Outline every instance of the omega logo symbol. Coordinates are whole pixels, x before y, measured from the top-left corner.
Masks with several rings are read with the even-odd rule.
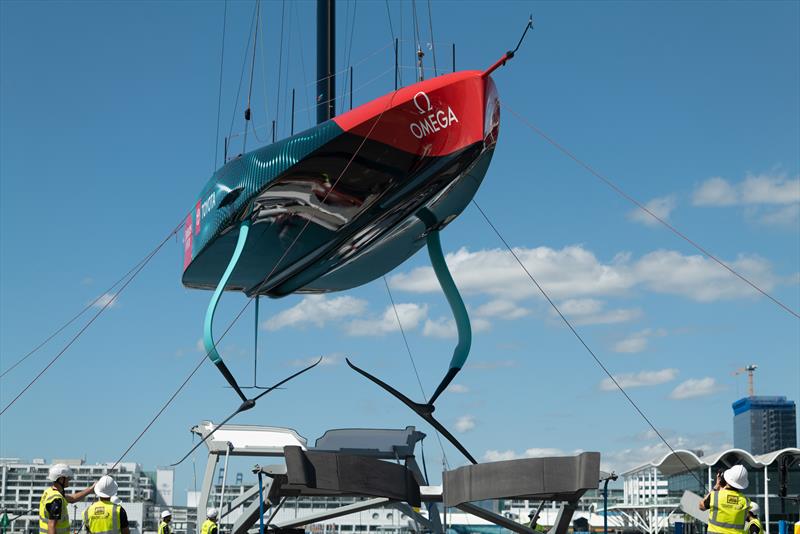
[[[413,98],[413,103],[422,117],[420,120],[411,123],[409,127],[411,132],[414,137],[420,140],[431,134],[447,128],[453,124],[459,122],[458,118],[449,105],[446,110],[438,109],[434,111],[429,96],[424,92],[420,90]]]

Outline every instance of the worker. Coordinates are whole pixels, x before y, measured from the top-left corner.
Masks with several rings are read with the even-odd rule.
[[[70,530],[70,521],[67,507],[68,503],[75,503],[81,501],[92,492],[94,484],[75,494],[67,495],[65,491],[74,475],[71,469],[66,464],[55,464],[48,470],[48,478],[53,484],[44,490],[39,504],[39,534],[68,534]]]
[[[130,534],[128,519],[124,508],[112,502],[118,490],[118,485],[111,476],[105,475],[100,478],[96,484],[94,490],[99,499],[86,509],[83,516],[86,533],[93,534]]]
[[[758,514],[760,509],[759,504],[752,500],[747,514],[747,518],[745,530],[745,534],[763,534],[763,528],[758,516]]]
[[[203,524],[201,530],[201,534],[218,534],[218,528],[217,523],[218,513],[217,509],[212,507],[208,509],[206,514],[207,518]]]
[[[709,510],[708,532],[722,534],[743,534],[745,530],[746,517],[750,506],[750,500],[741,493],[749,484],[747,470],[741,465],[736,465],[717,475],[714,489],[701,502],[699,506],[700,510]]]
[[[158,530],[158,534],[171,534],[172,532],[170,525],[172,519],[171,510],[164,510],[161,514],[162,521],[159,525]]]

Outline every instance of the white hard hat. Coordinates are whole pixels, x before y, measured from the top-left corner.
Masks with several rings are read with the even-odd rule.
[[[760,507],[757,502],[753,501],[751,501],[749,509],[753,514],[757,515],[760,511]]]
[[[72,479],[74,475],[72,470],[65,464],[54,464],[49,468],[48,475],[48,479],[54,482],[58,480],[58,478],[64,477],[68,479]]]
[[[116,494],[118,490],[118,485],[111,476],[105,475],[99,479],[95,485],[94,490],[95,494],[103,498],[110,498]]]
[[[170,510],[164,510],[163,512],[162,510],[161,517],[163,519],[169,517],[172,515]]]
[[[207,518],[212,519],[213,519],[217,518],[218,514],[218,512],[216,508],[212,507],[213,508],[208,508],[207,513]]]
[[[122,504],[122,502],[120,498],[116,495],[115,495],[110,498],[111,503],[112,503],[118,506]]]
[[[742,490],[748,487],[749,483],[747,470],[741,465],[735,465],[723,473],[723,478],[731,487]]]

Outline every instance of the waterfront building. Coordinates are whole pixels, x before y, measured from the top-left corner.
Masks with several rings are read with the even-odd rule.
[[[764,454],[781,449],[797,446],[796,411],[796,403],[783,396],[750,396],[735,401],[732,406],[734,414],[734,447],[748,451],[753,455]]]

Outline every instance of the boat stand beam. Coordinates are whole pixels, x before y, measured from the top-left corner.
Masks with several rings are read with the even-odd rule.
[[[439,512],[436,502],[429,501],[424,503],[428,513],[429,520],[424,521],[428,524],[427,528],[435,534],[443,534],[444,531]],[[415,476],[422,489],[422,485],[427,485],[430,483],[425,478],[414,456],[410,456],[406,461],[407,466]],[[424,518],[415,511],[414,515],[420,523],[424,522],[418,518]],[[404,512],[408,515],[413,515],[406,512]],[[410,506],[407,507],[413,511]],[[423,501],[425,500],[423,495]]]
[[[213,479],[217,464],[219,460],[219,453],[209,451],[208,458],[203,480],[200,497],[197,508],[199,510],[207,510],[213,483]],[[197,534],[200,534],[201,522],[197,521]]]
[[[577,501],[572,502],[567,502],[562,504],[553,527],[549,530],[547,534],[565,534],[567,533],[574,514],[577,508]]]
[[[503,516],[477,506],[471,503],[462,503],[456,507],[465,512],[517,533],[520,534],[540,534],[526,526],[516,522]]]
[[[328,520],[377,507],[382,506],[390,502],[390,499],[383,497],[369,499],[334,509],[288,520],[272,523],[277,529],[297,528],[310,524]]]
[[[259,490],[258,485],[254,485],[231,502],[224,504],[219,510],[220,519],[225,517],[242,505],[248,500],[258,493]],[[265,490],[269,491],[269,484]]]
[[[261,503],[257,497],[250,504],[235,521],[231,530],[231,534],[245,534],[257,522],[261,508]],[[273,481],[267,477],[264,481],[263,493],[265,501],[272,503],[270,498],[273,491]],[[253,490],[248,492],[252,497],[252,494],[258,494],[258,485],[254,485]],[[245,500],[242,495],[237,501],[241,500],[236,507],[242,504]]]
[[[440,521],[438,522],[439,526],[430,521],[419,513],[406,503],[402,502],[395,502],[390,505],[402,513],[412,518],[416,523],[420,525],[426,530],[437,533],[441,533],[441,525]],[[429,515],[430,518],[438,517],[438,510],[437,512],[437,516]]]

